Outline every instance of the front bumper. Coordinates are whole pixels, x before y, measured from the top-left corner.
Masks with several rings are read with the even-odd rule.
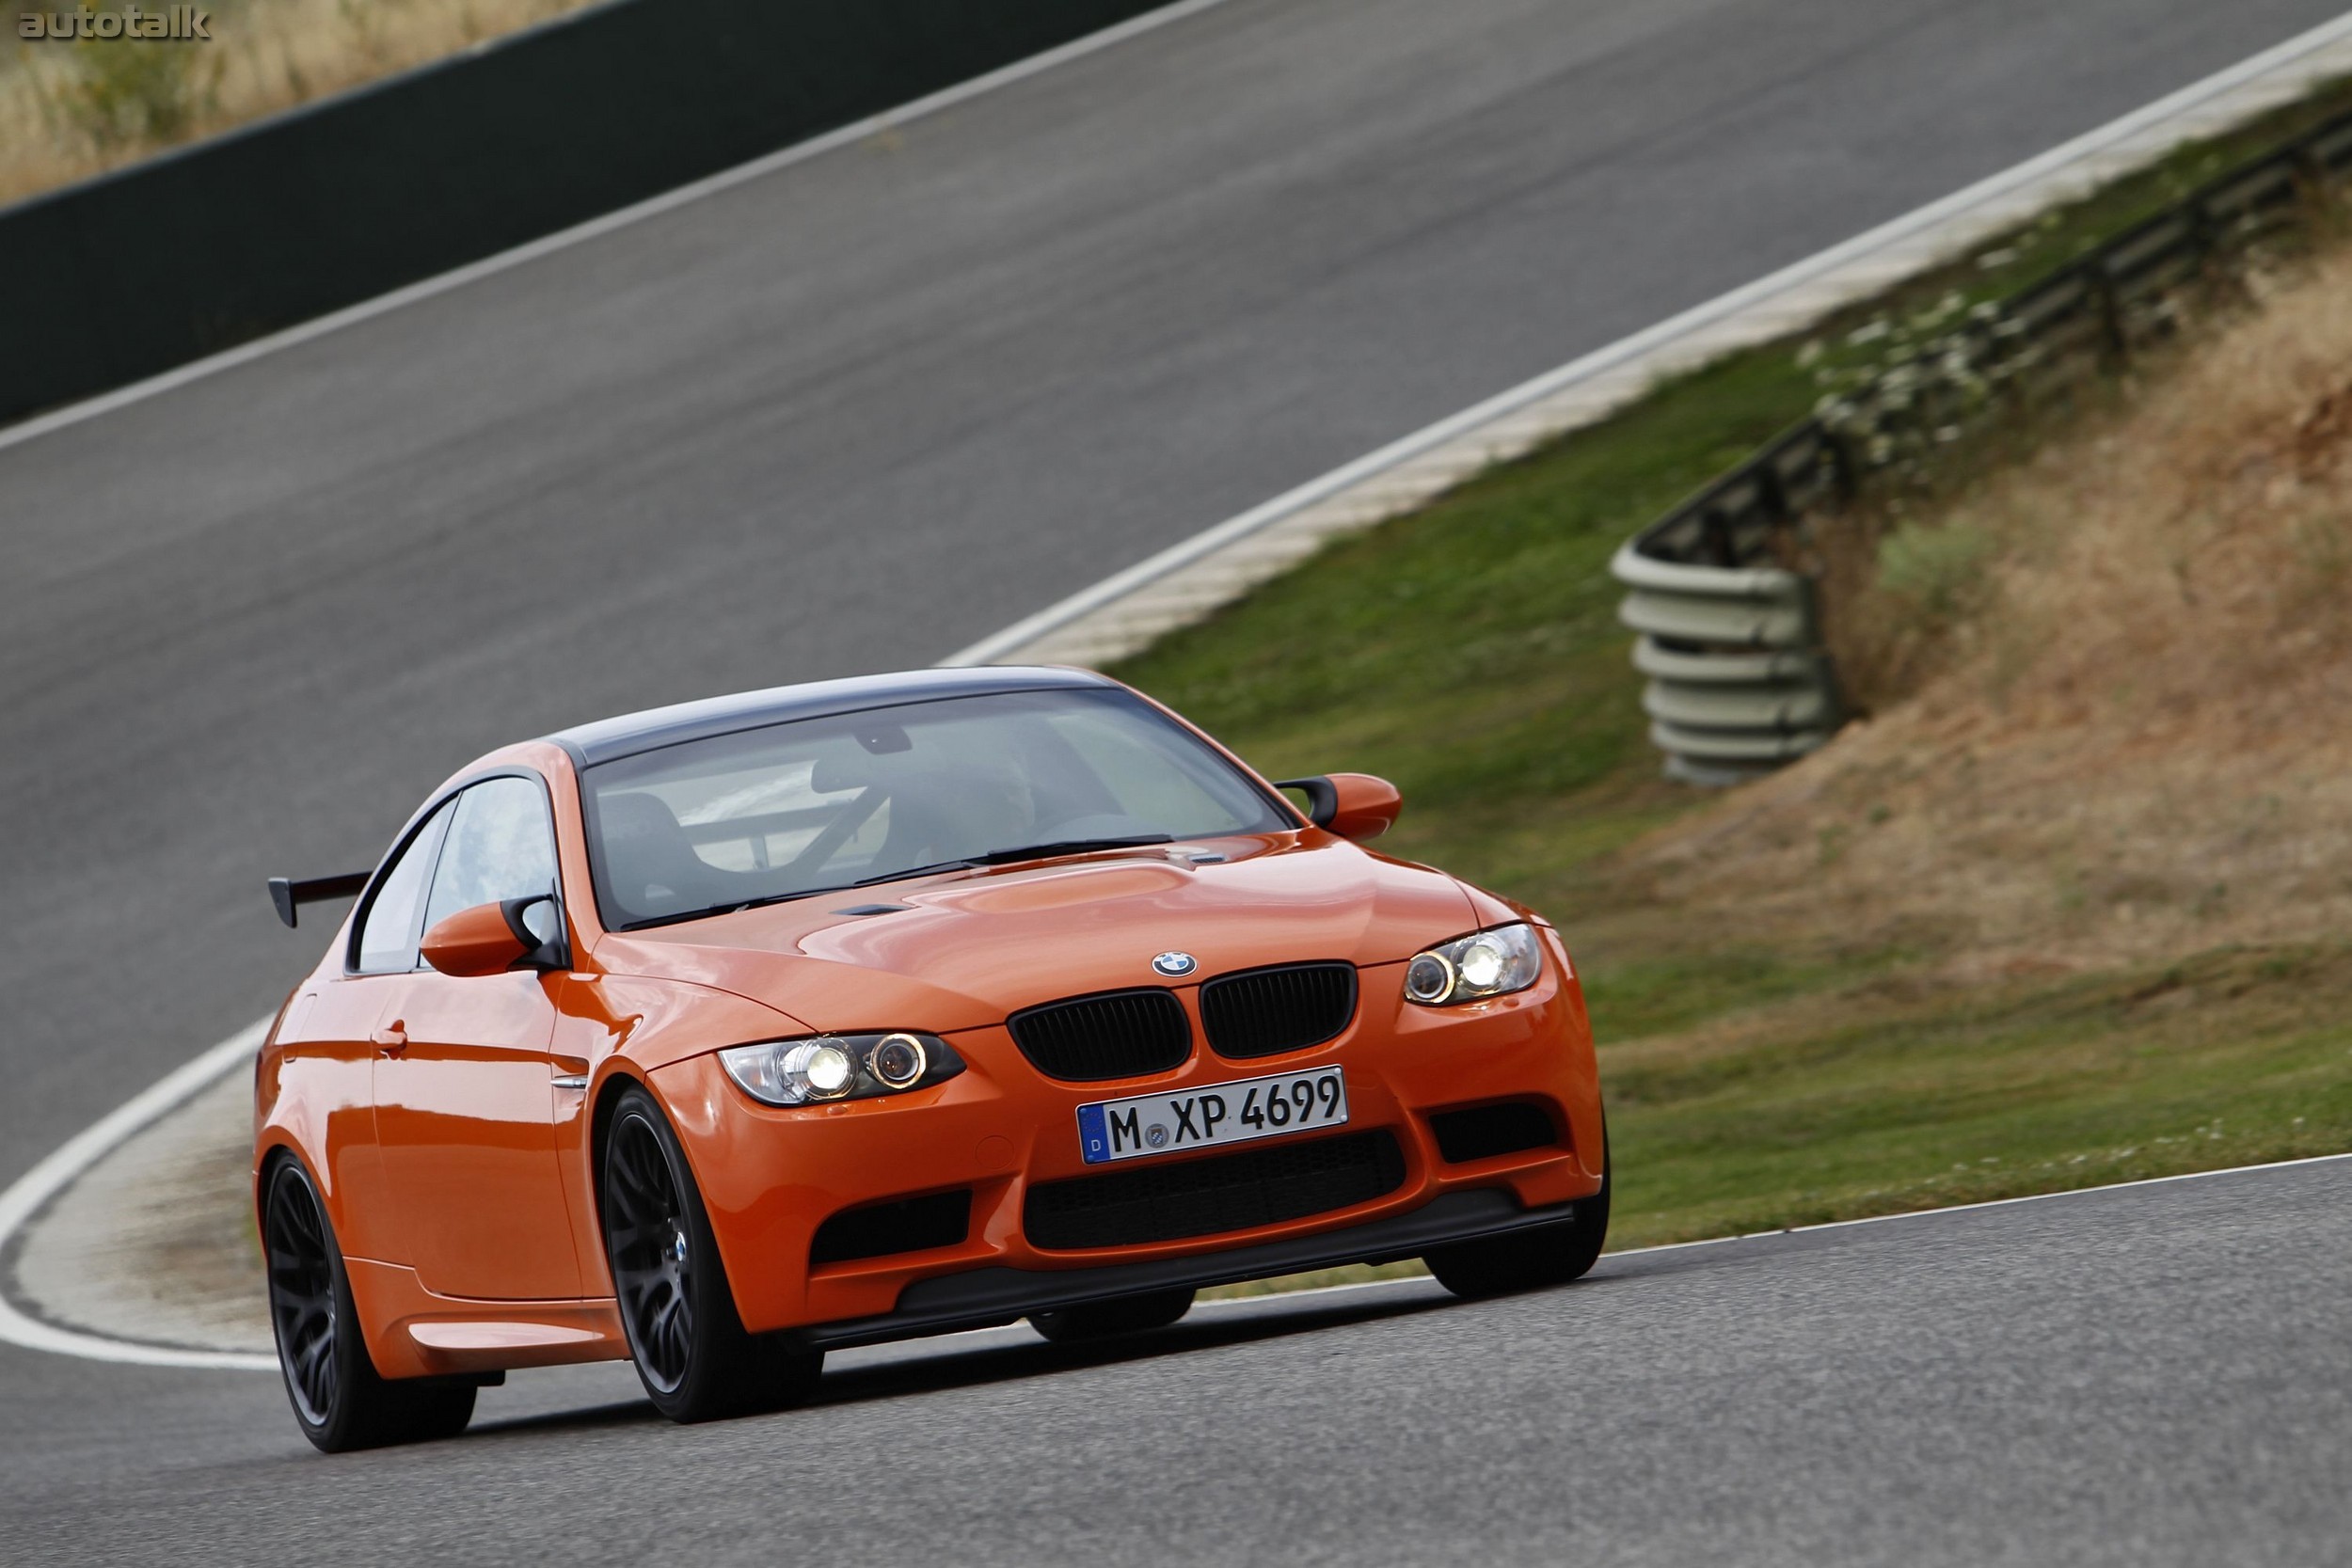
[[[1512,996],[1444,1010],[1415,1007],[1402,1001],[1402,964],[1361,970],[1359,1015],[1345,1034],[1319,1048],[1243,1061],[1220,1058],[1200,1044],[1183,1068],[1147,1078],[1074,1085],[1042,1078],[1000,1026],[949,1036],[970,1069],[947,1083],[904,1095],[789,1110],[759,1106],[733,1086],[712,1055],[692,1056],[652,1074],[693,1168],[745,1326],[755,1332],[791,1330],[811,1345],[866,1342],[1009,1320],[1035,1311],[1143,1291],[1219,1283],[1341,1263],[1410,1257],[1447,1242],[1558,1220],[1599,1188],[1605,1163],[1598,1087],[1582,999],[1555,937],[1546,931],[1547,972],[1535,987]],[[1080,1250],[1042,1250],[1023,1233],[1028,1186],[1162,1163],[1149,1160],[1089,1167],[1080,1153],[1075,1108],[1088,1102],[1336,1064],[1344,1069],[1352,1132],[1388,1129],[1403,1152],[1403,1181],[1378,1197],[1297,1219],[1178,1240]],[[811,1267],[811,1242],[823,1221],[844,1210],[961,1190],[970,1192],[970,1227],[959,1244]],[[1540,1105],[1559,1132],[1549,1145],[1469,1161],[1445,1161],[1428,1118],[1433,1112],[1506,1101]],[[1201,1039],[1192,989],[1176,988]]]
[[[1563,1224],[1574,1219],[1574,1203],[1535,1210],[1521,1209],[1506,1190],[1490,1188],[1444,1193],[1415,1211],[1337,1229],[1191,1256],[1055,1271],[996,1266],[921,1279],[902,1291],[896,1310],[872,1317],[822,1323],[788,1331],[787,1338],[806,1349],[832,1349],[1008,1323],[1035,1313],[1169,1289],[1196,1289],[1352,1263],[1380,1263],[1418,1257],[1440,1245]]]

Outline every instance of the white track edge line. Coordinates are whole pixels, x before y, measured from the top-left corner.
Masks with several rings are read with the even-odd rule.
[[[1179,0],[1173,3],[991,71],[582,223],[116,389],[0,429],[2,451],[491,277],[750,182],[901,125],[905,125],[1225,4],[1227,0]]]
[[[1604,1252],[1599,1262],[1705,1247],[1852,1228],[1890,1222],[1938,1217],[2047,1200],[2117,1192],[2150,1186],[2351,1161],[2352,1151],[2187,1172],[1883,1214]],[[1432,1275],[1422,1274],[1197,1302],[1194,1313],[1307,1300],[1324,1296],[1436,1283]],[[930,1337],[940,1341],[1005,1332],[1013,1325],[1001,1324]]]
[[[2208,1169],[1931,1208],[1901,1211],[1844,1220],[1603,1252],[1600,1261],[1849,1228],[2010,1207],[2044,1200],[2116,1192],[2150,1186],[2352,1160],[2352,1151]],[[1430,1282],[1433,1276],[1422,1275],[1343,1283],[1291,1291],[1276,1291],[1198,1303],[1195,1309],[1226,1307],[1273,1301],[1292,1301],[1323,1295]]]
[[[2352,1151],[2226,1166],[1983,1200],[1730,1235],[1603,1252],[1600,1261],[1843,1229],[2017,1206],[2023,1204],[2215,1178],[2352,1161]],[[1433,1277],[1424,1275],[1343,1283],[1292,1291],[1278,1291],[1200,1303],[1197,1308],[1228,1307],[1272,1300],[1295,1300],[1326,1294],[1422,1283]]]
[[[18,1232],[56,1196],[108,1153],[255,1055],[271,1022],[265,1019],[248,1025],[152,1085],[59,1148],[0,1194],[0,1262],[5,1262]],[[196,1350],[150,1344],[57,1326],[26,1315],[9,1298],[5,1278],[0,1280],[0,1342],[102,1361],[139,1365],[203,1369],[276,1370],[276,1357],[249,1353]]]
[[[1537,376],[1411,434],[1150,556],[939,661],[942,666],[985,665],[1266,527],[1531,404],[1903,241],[2042,179],[2352,35],[2352,13],[2347,13],[1982,181]]]
[[[164,1079],[72,1140],[0,1196],[0,1259],[22,1226],[82,1172],[140,1131],[252,1056],[270,1021],[258,1021]],[[2162,1185],[2352,1161],[2352,1151],[2199,1170],[1841,1220],[1605,1252],[1603,1261],[1949,1215]],[[278,1370],[275,1357],[260,1354],[201,1351],[152,1344],[58,1327],[18,1312],[0,1289],[0,1342],[107,1362],[205,1370]],[[1410,1275],[1208,1301],[1195,1308],[1212,1310],[1424,1283],[1428,1275]],[[997,1331],[986,1327],[936,1337],[944,1340]]]

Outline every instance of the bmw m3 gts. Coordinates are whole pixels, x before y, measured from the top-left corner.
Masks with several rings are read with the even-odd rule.
[[[628,1357],[657,1407],[680,1421],[783,1405],[810,1389],[827,1349],[1027,1319],[1047,1338],[1071,1339],[1173,1323],[1203,1287],[1337,1264],[1420,1258],[1455,1292],[1483,1294],[1573,1279],[1594,1262],[1609,1219],[1608,1153],[1587,1019],[1568,952],[1540,915],[1450,877],[1366,848],[1397,818],[1398,792],[1358,773],[1270,783],[1182,719],[1118,682],[1075,670],[996,668],[914,673],[782,688],[615,718],[499,750],[462,769],[421,804],[372,873],[271,883],[279,916],[356,895],[347,920],[279,1012],[258,1064],[254,1189],[284,1383],[305,1434],[328,1450],[454,1433],[505,1370]]]

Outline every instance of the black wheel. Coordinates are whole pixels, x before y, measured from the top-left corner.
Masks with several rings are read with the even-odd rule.
[[[1425,1255],[1424,1261],[1441,1285],[1457,1296],[1474,1299],[1565,1284],[1587,1274],[1602,1251],[1609,1221],[1610,1185],[1605,1170],[1602,1184],[1596,1196],[1574,1202],[1571,1217],[1561,1223],[1445,1247]]]
[[[298,1160],[284,1157],[273,1167],[265,1189],[263,1230],[271,1316],[279,1362],[291,1403],[306,1437],[322,1451],[332,1452],[453,1436],[463,1431],[471,1418],[477,1391],[474,1384],[439,1379],[387,1380],[376,1371],[361,1337],[342,1259],[311,1178]]]
[[[1192,1289],[1176,1289],[1030,1315],[1029,1321],[1034,1329],[1050,1342],[1068,1343],[1167,1327],[1186,1315],[1196,1296]]]
[[[821,1369],[821,1353],[797,1352],[747,1333],[741,1324],[707,1216],[675,1132],[648,1093],[634,1087],[625,1091],[607,1130],[601,1163],[601,1217],[608,1259],[623,1323],[642,1383],[655,1406],[674,1420],[691,1422],[783,1406],[807,1394]]]

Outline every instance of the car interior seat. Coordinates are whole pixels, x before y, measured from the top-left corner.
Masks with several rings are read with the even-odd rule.
[[[697,909],[726,900],[720,882],[726,874],[700,859],[671,808],[658,797],[641,790],[604,796],[597,802],[608,893],[622,907],[607,915],[609,924],[616,925]]]

